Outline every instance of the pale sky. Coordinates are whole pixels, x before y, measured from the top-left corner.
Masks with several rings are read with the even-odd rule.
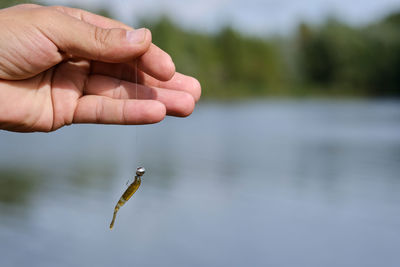
[[[200,0],[144,0],[140,1],[130,0],[45,0],[48,4],[76,5],[89,7],[98,6],[106,6],[113,14],[126,23],[137,26],[137,18],[152,17],[159,14],[167,14],[183,27],[211,31],[218,29],[221,25],[230,24],[239,29],[251,33],[286,33],[291,30],[302,20],[313,22],[319,22],[329,15],[333,15],[355,25],[364,24],[382,17],[392,11],[400,11],[400,0]]]

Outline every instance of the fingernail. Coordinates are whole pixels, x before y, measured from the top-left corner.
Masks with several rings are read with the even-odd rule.
[[[144,42],[146,33],[146,29],[142,28],[140,29],[139,29],[131,31],[127,31],[126,36],[128,42],[136,44]]]

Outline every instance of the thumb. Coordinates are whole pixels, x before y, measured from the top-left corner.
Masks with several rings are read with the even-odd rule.
[[[120,28],[106,29],[88,23],[58,11],[52,11],[50,15],[51,17],[46,24],[39,26],[41,31],[65,54],[76,57],[113,63],[125,62],[130,61],[144,54],[149,49],[151,42],[151,32],[147,29],[128,30]]]

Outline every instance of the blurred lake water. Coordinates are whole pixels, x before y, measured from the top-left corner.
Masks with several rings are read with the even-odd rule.
[[[335,101],[313,100],[286,101],[272,100],[224,103],[212,102],[201,103],[193,115],[188,119],[169,118],[160,124],[147,126],[111,126],[77,125],[64,128],[54,133],[19,134],[0,131],[0,266],[287,266],[363,266],[400,267],[400,101]],[[119,212],[114,230],[108,229],[114,207],[139,163],[147,169],[140,189]]]

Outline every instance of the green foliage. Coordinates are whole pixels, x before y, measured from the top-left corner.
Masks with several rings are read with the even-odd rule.
[[[38,1],[26,0],[1,0],[0,3],[0,9],[9,7],[20,4],[33,3],[38,3]]]
[[[354,95],[381,96],[400,96],[400,38],[399,15],[393,14],[382,22],[359,29],[349,27],[336,21],[328,21],[318,29],[312,29],[306,25],[302,25],[298,32],[299,53],[300,57],[299,65],[309,86],[322,87],[324,91],[339,88],[346,90]]]
[[[151,29],[153,37],[153,42],[169,53],[174,60],[178,71],[194,76],[199,79],[202,85],[204,97],[230,98],[250,95],[273,94],[283,84],[284,68],[278,47],[273,43],[260,38],[246,37],[229,27],[222,28],[218,33],[213,35],[202,33],[184,31],[167,18],[164,17],[155,22],[143,22],[143,24]]]
[[[194,76],[202,83],[203,98],[226,98],[272,96],[292,96],[307,95],[330,96],[400,96],[400,12],[394,13],[380,21],[366,27],[357,28],[349,26],[333,19],[329,19],[319,27],[301,23],[295,36],[282,39],[274,37],[265,38],[246,36],[230,27],[224,27],[219,32],[212,34],[184,30],[166,17],[161,17],[155,21],[144,21],[140,23],[151,29],[154,43],[169,53],[174,60],[178,71]],[[23,3],[18,0],[1,1],[0,7]],[[98,9],[96,13],[111,17],[107,9]]]
[[[300,54],[299,64],[301,65],[301,70],[304,76],[304,80],[307,82],[314,83],[324,86],[331,84],[335,75],[336,66],[334,50],[329,36],[314,33],[310,27],[305,24],[301,24],[299,30],[299,38],[298,38]]]
[[[41,174],[38,170],[20,168],[6,167],[0,166],[0,204],[3,203],[20,205],[23,204],[28,204],[31,193],[36,190],[41,183],[40,176],[41,178]]]
[[[257,38],[244,35],[229,27],[222,28],[217,34],[198,33],[184,30],[165,17],[153,22],[143,22],[152,30],[154,42],[173,56],[178,71],[197,77],[203,86],[203,97],[217,98],[254,97],[270,95],[281,96],[315,95],[322,96],[400,96],[400,13],[390,16],[378,23],[362,28],[353,28],[331,18],[318,28],[302,23],[299,27],[295,38],[280,39],[274,38]],[[294,55],[288,61],[288,55]]]

